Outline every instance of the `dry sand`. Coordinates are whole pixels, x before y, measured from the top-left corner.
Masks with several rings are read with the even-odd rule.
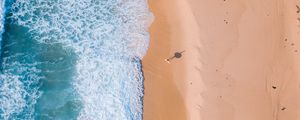
[[[143,69],[145,77],[144,118],[146,120],[300,120],[300,48],[300,19],[300,10],[298,14],[296,5],[300,5],[300,1],[294,0],[149,0],[150,7],[155,16],[155,20],[150,29],[151,37],[150,47],[147,54],[143,60]],[[172,60],[170,65],[163,60],[171,56],[176,52],[179,52],[185,50],[182,58]]]

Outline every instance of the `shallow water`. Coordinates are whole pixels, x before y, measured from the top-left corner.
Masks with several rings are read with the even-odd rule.
[[[17,119],[24,119],[63,120],[67,119],[112,120],[137,120],[142,119],[143,105],[143,79],[141,68],[140,60],[144,55],[148,47],[149,37],[147,29],[152,20],[152,16],[148,9],[146,0],[134,0],[130,1],[124,0],[51,0],[47,1],[41,0],[18,0],[16,1],[6,1],[5,7],[6,9],[4,26],[1,44],[0,106],[0,119],[10,120]]]

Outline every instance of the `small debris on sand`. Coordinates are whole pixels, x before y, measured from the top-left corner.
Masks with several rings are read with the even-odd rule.
[[[291,42],[291,46],[294,46],[296,44],[292,43]]]

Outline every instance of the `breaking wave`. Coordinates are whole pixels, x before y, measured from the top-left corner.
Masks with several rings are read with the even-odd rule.
[[[5,18],[7,20],[2,43],[3,48],[1,54],[0,97],[0,118],[5,120],[16,119],[61,119],[72,118],[82,120],[141,120],[143,111],[143,79],[140,61],[147,51],[149,39],[149,35],[147,30],[153,19],[152,15],[149,11],[146,0],[32,0],[16,0],[11,5],[9,12]],[[1,10],[2,13],[1,20],[4,21],[3,6]],[[4,32],[4,23],[0,26]]]

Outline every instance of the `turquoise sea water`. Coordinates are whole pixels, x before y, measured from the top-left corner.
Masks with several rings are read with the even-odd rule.
[[[72,120],[76,119],[81,120],[141,120],[143,111],[143,79],[140,60],[145,54],[148,47],[149,37],[147,30],[152,20],[152,16],[148,9],[147,0],[37,0],[7,0],[1,2],[1,17],[2,23],[0,27],[2,35],[1,39],[0,78],[0,119],[9,120]]]

